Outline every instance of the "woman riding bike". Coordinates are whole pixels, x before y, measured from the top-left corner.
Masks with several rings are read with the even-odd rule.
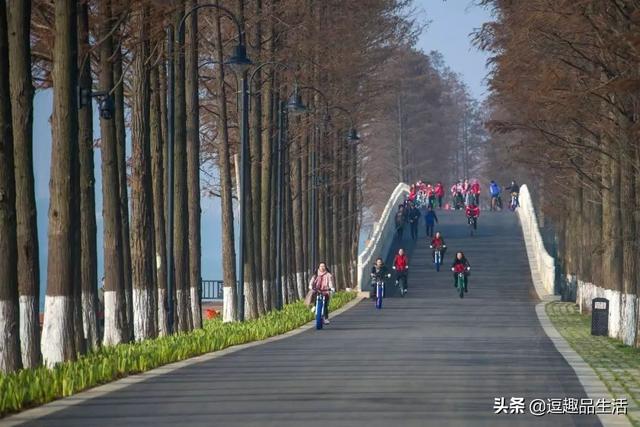
[[[456,256],[452,265],[451,269],[453,273],[454,287],[456,287],[457,276],[460,272],[464,274],[464,291],[467,292],[468,288],[468,277],[470,269],[470,265],[463,252],[461,251],[456,253]]]
[[[473,226],[473,230],[477,229],[477,220],[480,214],[480,210],[478,206],[474,204],[471,204],[466,207],[466,215],[468,220],[468,224]]]
[[[408,258],[405,254],[403,249],[401,247],[394,259],[394,263],[393,268],[396,272],[396,286],[401,285],[401,291],[403,294],[407,292],[408,288],[407,278],[408,274]]]
[[[327,268],[325,262],[320,262],[316,271],[316,273],[311,279],[309,285],[309,289],[313,291],[315,295],[321,294],[325,297],[323,313],[324,323],[329,325],[328,307],[329,305],[330,293],[335,291],[333,280],[333,277]]]
[[[390,275],[387,268],[384,264],[382,258],[377,258],[373,267],[372,266],[371,275],[372,280],[371,283],[371,295],[370,293],[371,298],[375,300],[376,296],[376,286],[377,282],[382,281],[383,283],[386,278],[390,277]]]
[[[446,251],[446,245],[442,236],[440,232],[436,232],[436,233],[432,240],[431,239],[430,248],[433,249],[432,254],[432,259],[435,263],[435,253],[437,249],[441,249],[440,250],[441,263]]]

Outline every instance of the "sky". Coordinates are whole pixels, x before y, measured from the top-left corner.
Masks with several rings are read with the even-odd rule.
[[[485,83],[487,55],[476,50],[471,44],[470,33],[492,18],[485,9],[473,5],[471,0],[414,0],[421,21],[431,21],[419,39],[417,47],[425,52],[436,50],[443,55],[446,64],[455,72],[460,74],[467,85],[473,97],[480,100],[487,96]],[[47,221],[49,201],[49,181],[51,150],[51,131],[48,121],[51,114],[52,91],[39,91],[34,98],[34,166],[40,252],[41,284],[42,304],[46,285],[47,259]],[[220,220],[220,203],[219,198],[202,197],[202,279],[220,280],[222,276]],[[103,276],[102,207],[102,183],[100,171],[100,151],[95,149],[96,181],[96,210],[98,233],[98,281]],[[95,107],[94,133],[99,136],[99,121]]]
[[[485,65],[488,58],[487,54],[479,51],[472,45],[470,34],[484,23],[492,20],[491,13],[486,9],[475,5],[472,0],[415,0],[414,4],[419,11],[422,21],[429,20],[429,25],[420,37],[416,46],[427,53],[433,50],[439,51],[443,56],[446,64],[455,72],[460,74],[467,85],[472,96],[478,100],[484,99],[488,95],[485,80],[487,72]]]

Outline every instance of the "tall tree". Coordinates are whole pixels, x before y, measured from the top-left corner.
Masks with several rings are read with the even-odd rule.
[[[221,189],[221,205],[223,280],[223,321],[228,322],[237,319],[238,314],[236,310],[236,256],[234,242],[234,231],[232,189],[232,171],[230,155],[230,147],[226,88],[225,81],[225,68],[223,64],[223,45],[221,25],[221,13],[216,8],[215,12],[216,60],[220,66],[216,67],[216,73],[219,95],[219,107],[218,122],[220,134],[220,141],[218,154],[219,158]],[[219,0],[214,3],[219,6]]]
[[[103,344],[108,345],[114,345],[128,340],[129,336],[126,312],[123,261],[122,222],[120,202],[120,183],[119,179],[116,129],[114,120],[102,118],[100,122],[101,134],[102,180],[104,235],[103,239],[104,249],[104,333]],[[111,0],[99,1],[100,29],[101,43],[99,48],[100,56],[100,66],[99,83],[102,89],[111,92],[114,85],[114,76],[112,64],[113,46],[113,37],[111,31],[114,21],[112,15]]]
[[[54,99],[52,129],[53,134],[52,143],[51,175],[49,188],[50,196],[48,238],[48,269],[44,324],[42,336],[42,355],[46,364],[51,365],[63,361],[76,359],[74,336],[74,270],[73,249],[74,199],[80,195],[71,193],[75,187],[71,181],[75,174],[73,170],[73,149],[77,150],[77,46],[76,33],[77,23],[76,0],[60,0],[55,3],[55,45],[53,53],[53,75]]]
[[[0,253],[4,255],[0,256],[0,372],[6,373],[18,370],[21,366],[21,361],[19,339],[19,320],[17,262],[17,247],[15,193],[11,108],[9,82],[9,51],[7,36],[7,19],[6,2],[1,2],[0,7],[0,179]]]
[[[199,81],[198,64],[198,39],[197,10],[190,14],[185,23],[187,40],[186,45],[186,111],[187,115],[186,138],[187,173],[188,215],[189,268],[190,302],[192,313],[192,323],[194,328],[200,328],[202,324],[202,313],[200,301],[201,262],[201,224],[200,161]],[[189,0],[186,4],[186,12],[198,4],[196,0]]]
[[[157,293],[156,297],[157,309],[157,321],[158,333],[161,337],[167,334],[167,314],[166,305],[167,297],[166,240],[165,217],[165,207],[164,203],[165,197],[164,166],[163,162],[164,156],[164,149],[166,145],[162,130],[161,97],[166,96],[166,92],[162,92],[160,85],[159,66],[152,67],[150,77],[151,85],[150,126],[151,159],[152,165],[151,175],[152,175],[154,233],[156,278]]]
[[[92,103],[80,107],[78,116],[79,136],[79,144],[81,219],[80,231],[81,235],[81,243],[80,247],[82,298],[81,304],[83,323],[83,330],[88,348],[94,350],[98,348],[99,340],[97,321],[98,300],[97,295],[97,235],[95,197],[93,122],[93,114]],[[88,2],[84,2],[79,5],[78,22],[79,48],[79,87],[83,90],[92,90],[91,64],[89,38],[89,7]]]
[[[113,54],[113,67],[115,116],[114,114],[117,146],[118,183],[121,223],[121,231],[124,289],[126,313],[127,340],[132,338],[133,311],[132,300],[132,279],[130,233],[130,225],[126,145],[125,99],[124,86],[122,44],[118,43]],[[128,3],[119,2],[118,14],[125,13],[124,6],[128,7]],[[124,33],[120,30],[118,38],[124,40]]]
[[[149,68],[147,64],[149,52],[148,27],[149,23],[149,5],[144,1],[139,1],[135,8],[133,26],[136,30],[136,44],[134,50],[132,86],[132,113],[131,130],[132,152],[132,216],[131,239],[133,329],[135,341],[156,337],[154,273],[154,234],[149,231],[153,228],[153,205],[151,183],[151,159],[149,123],[150,113]]]
[[[12,0],[8,1],[9,49],[11,96],[15,172],[18,256],[17,265],[20,300],[20,341],[23,367],[30,368],[40,365],[40,332],[39,328],[40,274],[38,255],[39,251],[34,183],[32,126],[33,122],[33,87],[31,77],[31,51],[30,47],[31,7],[31,0]]]
[[[174,185],[172,190],[174,194],[174,217],[175,221],[174,228],[174,281],[176,293],[176,331],[187,331],[191,329],[192,315],[191,317],[188,280],[189,276],[189,251],[187,247],[188,235],[187,176],[186,143],[186,117],[185,80],[184,32],[178,31],[181,20],[184,15],[184,0],[176,0],[174,3],[177,9],[174,14],[175,42],[174,60],[175,80],[175,107],[174,111],[175,129],[174,154]]]

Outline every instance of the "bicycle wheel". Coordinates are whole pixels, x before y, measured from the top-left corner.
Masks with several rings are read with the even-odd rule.
[[[376,307],[377,309],[381,309],[382,307],[382,301],[383,297],[382,292],[382,288],[379,284],[377,287],[377,294]]]
[[[324,298],[320,295],[317,296],[316,305],[316,329],[318,330],[322,329],[323,325],[323,318],[324,302]]]

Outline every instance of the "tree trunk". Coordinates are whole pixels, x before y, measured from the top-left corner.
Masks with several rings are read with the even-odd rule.
[[[632,346],[636,340],[637,307],[636,284],[638,275],[637,264],[636,232],[634,213],[636,209],[636,197],[635,178],[636,172],[633,167],[635,147],[626,138],[620,140],[621,178],[621,208],[620,212],[622,229],[622,256],[623,260],[621,314],[621,320],[622,324],[621,337],[624,343]]]
[[[74,337],[74,305],[73,248],[73,199],[76,195],[72,194],[73,185],[70,178],[74,175],[72,161],[72,150],[77,149],[77,82],[76,78],[77,58],[76,24],[77,26],[76,0],[60,0],[55,3],[55,45],[53,53],[53,75],[54,97],[52,128],[53,135],[52,142],[51,176],[49,185],[50,197],[48,235],[48,265],[44,323],[42,335],[42,354],[44,362],[50,366],[76,357]]]
[[[129,215],[128,192],[128,172],[126,150],[126,134],[124,96],[124,82],[122,79],[123,68],[121,46],[117,46],[115,50],[113,67],[114,71],[115,97],[115,120],[117,147],[118,182],[121,223],[123,272],[126,321],[126,336],[127,341],[132,339],[133,312],[132,303],[131,252],[129,223],[130,219]]]
[[[0,181],[0,255],[0,321],[0,373],[7,373],[15,371],[21,368],[19,317],[17,255],[16,191],[14,172],[12,124],[9,79],[9,54],[7,30],[7,19],[6,2],[1,2],[0,7]]]
[[[165,209],[165,172],[163,160],[164,156],[164,149],[166,145],[162,129],[161,98],[167,95],[160,88],[159,67],[154,67],[151,71],[150,76],[151,88],[150,125],[151,164],[154,231],[156,282],[157,293],[156,298],[156,306],[157,310],[156,317],[158,336],[167,336],[167,289]]]
[[[100,119],[100,125],[101,131],[102,185],[104,235],[103,239],[104,251],[104,328],[103,345],[113,345],[128,341],[129,335],[127,328],[127,321],[124,280],[122,216],[121,218],[119,168],[115,120]],[[109,33],[111,29],[112,21],[111,0],[104,0],[99,3],[100,9],[101,28],[100,32],[102,43],[99,48],[101,68],[99,78],[100,87],[105,90],[110,90],[114,84],[114,78],[113,67],[110,61],[113,54],[113,38]]]
[[[186,130],[187,174],[188,199],[189,267],[190,303],[192,314],[192,323],[194,328],[202,328],[202,313],[200,295],[201,269],[201,229],[200,176],[199,103],[198,86],[198,46],[197,11],[190,15],[185,24],[187,37],[186,58],[186,91],[187,95],[186,104],[188,121]],[[187,4],[187,9],[191,9],[198,2],[191,0]]]
[[[218,155],[219,159],[221,203],[222,243],[223,278],[223,322],[229,322],[237,319],[236,304],[236,255],[234,243],[234,225],[233,210],[231,169],[229,141],[227,101],[225,82],[225,65],[216,66],[217,74],[218,90],[220,94],[219,103],[219,121],[220,139]],[[216,57],[219,64],[224,64],[221,28],[221,15],[217,8],[215,12],[216,18],[215,22],[216,40]],[[219,6],[219,0],[214,3]]]
[[[81,217],[80,231],[81,235],[80,253],[81,267],[81,302],[84,338],[89,349],[96,350],[99,346],[99,335],[97,321],[98,302],[97,293],[97,236],[95,194],[93,133],[93,111],[91,103],[80,108],[78,117],[79,135],[79,145]],[[89,56],[89,8],[87,3],[81,3],[78,22],[79,46],[79,87],[83,90],[92,90],[91,61]]]
[[[150,115],[149,70],[146,64],[148,53],[148,6],[139,5],[133,16],[133,27],[136,31],[136,42],[134,50],[132,88],[131,135],[132,157],[132,216],[131,239],[132,281],[133,334],[136,341],[152,338],[156,336],[154,281],[153,235],[150,231],[153,226],[153,205],[151,185],[151,164],[149,123]]]
[[[295,264],[294,262],[295,269],[291,272],[295,275],[296,299],[304,298],[306,287],[304,281],[304,276],[302,270],[304,263],[303,255],[304,251],[298,248],[302,248],[302,216],[301,208],[303,197],[303,193],[301,187],[300,165],[301,161],[300,136],[293,136],[289,159],[290,161],[290,173],[289,178],[291,195],[293,232],[293,246],[299,249],[294,250]]]
[[[261,250],[261,270],[263,295],[265,310],[270,311],[273,307],[273,287],[272,274],[274,263],[272,247],[273,236],[271,226],[272,211],[271,206],[272,200],[276,190],[272,185],[273,167],[273,161],[274,109],[278,106],[274,101],[273,81],[275,72],[266,69],[264,80],[262,84],[262,114],[261,121],[262,125],[261,146],[262,155],[261,168],[261,194],[260,198],[261,204],[260,210],[261,216],[260,224],[261,236],[260,246]],[[262,38],[261,42],[264,47],[264,55],[270,62],[274,61],[275,47],[273,41],[275,35],[274,24],[274,9],[273,0],[265,0],[265,9],[269,17],[267,18],[268,26],[267,30]]]
[[[39,251],[34,183],[32,126],[33,122],[33,88],[31,78],[30,26],[31,0],[11,0],[7,3],[9,44],[8,55],[10,66],[11,115],[13,122],[13,143],[15,170],[15,205],[17,221],[17,267],[20,301],[20,338],[22,363],[25,368],[33,368],[40,364],[39,292],[40,274],[38,255]]]
[[[174,269],[176,296],[176,324],[175,331],[190,331],[192,318],[189,305],[189,288],[188,284],[189,264],[187,241],[188,237],[187,184],[186,137],[185,73],[184,42],[184,35],[177,31],[180,21],[184,14],[184,0],[177,0],[178,11],[174,15],[175,39],[174,65],[175,75],[175,130],[174,153],[174,216],[175,220],[174,229]]]

